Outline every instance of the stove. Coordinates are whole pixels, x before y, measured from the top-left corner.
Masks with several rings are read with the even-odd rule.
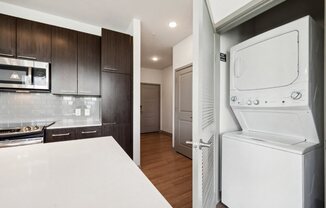
[[[10,127],[4,128],[0,128],[0,148],[27,145],[33,144],[42,143],[44,142],[44,138],[45,128],[53,124],[55,122],[53,122],[49,124],[37,125],[28,124],[20,125],[10,125]]]

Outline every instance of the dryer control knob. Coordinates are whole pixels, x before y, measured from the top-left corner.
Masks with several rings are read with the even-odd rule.
[[[252,101],[250,100],[248,100],[247,103],[248,105],[252,105]]]
[[[294,100],[298,100],[302,98],[302,93],[298,91],[295,91],[291,93],[291,98]]]
[[[232,103],[233,102],[237,101],[237,96],[232,96],[231,99]]]
[[[254,100],[253,104],[254,102],[254,105],[259,105],[260,101],[259,103],[259,100]]]

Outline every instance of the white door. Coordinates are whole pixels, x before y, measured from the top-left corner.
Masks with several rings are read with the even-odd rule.
[[[216,159],[217,129],[217,125],[215,117],[215,76],[214,63],[215,43],[214,39],[215,35],[211,22],[205,0],[195,0],[193,6],[194,10],[193,33],[194,54],[193,61],[193,208],[215,208],[218,199],[217,182],[216,174],[218,170],[217,168],[218,162]]]
[[[183,69],[176,72],[175,89],[175,114],[176,112],[175,119],[175,150],[180,153],[192,159],[192,149],[191,145],[186,144],[186,141],[192,141],[192,76],[192,66],[187,68]]]

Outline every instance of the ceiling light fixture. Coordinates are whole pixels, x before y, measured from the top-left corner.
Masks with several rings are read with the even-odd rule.
[[[169,23],[169,27],[172,28],[173,28],[177,27],[177,23],[174,21],[173,21]]]
[[[154,56],[153,58],[152,56],[152,61],[154,61],[154,62],[158,61],[158,57]]]

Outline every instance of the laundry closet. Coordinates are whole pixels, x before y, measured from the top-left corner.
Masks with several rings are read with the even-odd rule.
[[[214,146],[215,150],[216,168],[217,199],[230,208],[282,207],[287,208],[312,208],[324,206],[324,71],[324,48],[325,6],[323,0],[247,1],[231,1],[221,10],[221,1],[206,0],[207,5],[213,27],[216,32],[214,36],[215,102],[217,138]],[[209,59],[205,55],[197,54],[198,62]],[[239,3],[239,9],[230,8],[232,3]],[[196,75],[196,63],[193,71]],[[210,31],[203,29],[203,33]]]

